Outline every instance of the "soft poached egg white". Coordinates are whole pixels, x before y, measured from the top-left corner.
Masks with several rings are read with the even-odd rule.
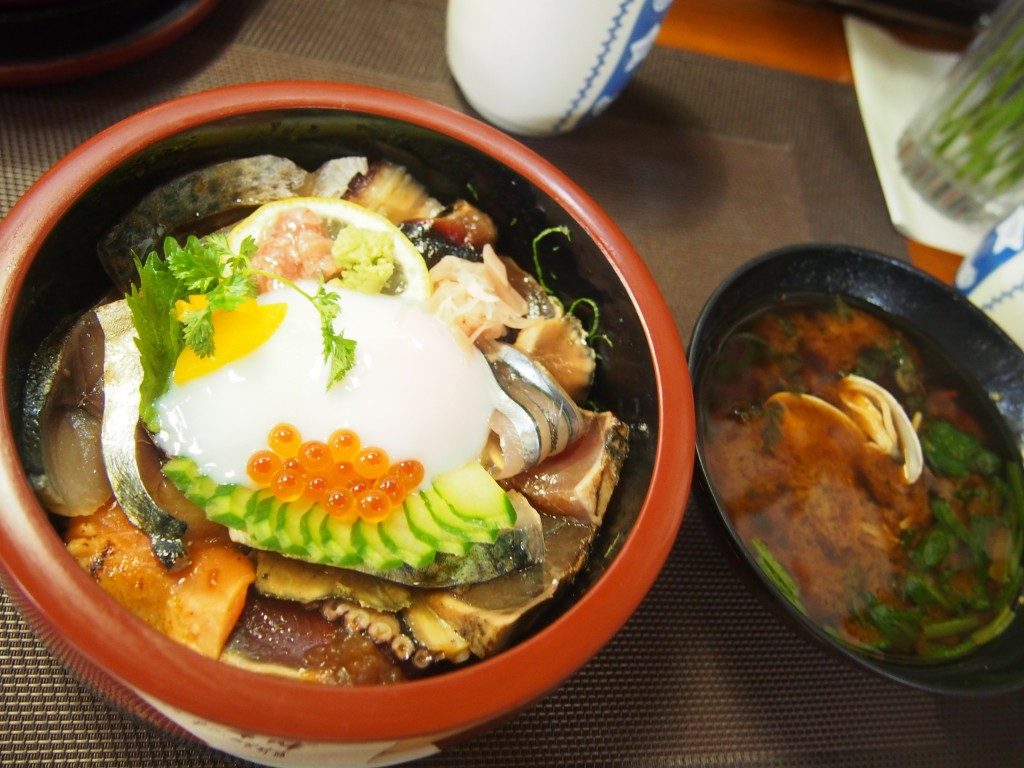
[[[295,291],[284,287],[259,296],[259,304],[285,304],[285,317],[270,338],[246,354],[184,384],[173,383],[156,404],[161,426],[155,442],[169,455],[192,457],[203,473],[220,483],[251,484],[246,475],[246,462],[253,452],[266,448],[268,434],[274,425],[285,422],[296,427],[304,440],[325,440],[338,428],[349,428],[359,435],[363,445],[384,448],[393,462],[415,458],[423,464],[426,479],[479,457],[487,438],[490,418],[501,392],[484,357],[461,333],[413,303],[396,296],[370,295],[337,288],[341,310],[334,327],[356,342],[356,363],[342,381],[328,389],[319,315],[309,302]],[[300,284],[309,294],[316,291],[314,283]]]

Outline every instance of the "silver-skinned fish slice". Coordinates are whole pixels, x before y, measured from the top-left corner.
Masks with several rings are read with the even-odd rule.
[[[183,538],[188,526],[167,512],[154,500],[142,479],[137,450],[140,426],[140,389],[143,371],[130,309],[124,299],[101,306],[95,311],[104,333],[104,406],[101,431],[103,460],[115,497],[128,519],[138,528],[149,536],[154,555],[168,569],[183,567],[190,560]]]
[[[536,465],[543,460],[564,450],[582,434],[585,422],[581,412],[573,400],[546,370],[526,354],[510,345],[488,340],[479,344],[503,393],[490,424],[497,437],[486,449],[484,459],[486,468],[497,479],[510,478]]]
[[[87,312],[69,326],[65,325],[45,339],[31,361],[27,375],[18,445],[22,460],[37,496],[49,511],[66,516],[90,515],[111,497],[112,491],[104,469],[100,444],[100,426],[103,408],[102,372],[103,364],[103,334],[94,312]]]
[[[98,246],[100,261],[117,288],[124,293],[137,277],[135,258],[144,259],[151,251],[159,251],[166,236],[186,234],[198,223],[216,216],[221,217],[237,210],[239,219],[252,208],[271,201],[296,196],[307,181],[309,174],[289,159],[269,155],[260,155],[215,164],[180,176],[150,192],[136,205],[103,237]]]

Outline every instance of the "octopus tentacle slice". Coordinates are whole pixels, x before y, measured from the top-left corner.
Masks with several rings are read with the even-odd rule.
[[[362,634],[382,649],[389,650],[398,661],[410,661],[415,666],[422,669],[445,658],[444,654],[437,653],[430,648],[417,642],[415,638],[403,632],[398,620],[394,615],[380,612],[344,601],[339,600],[325,603],[321,608],[321,614],[329,621],[336,622],[340,621],[350,634]]]

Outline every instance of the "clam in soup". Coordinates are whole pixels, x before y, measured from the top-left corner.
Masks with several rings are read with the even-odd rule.
[[[788,300],[748,317],[724,340],[702,382],[701,429],[710,484],[736,533],[765,574],[799,611],[837,640],[863,653],[905,661],[933,661],[957,657],[998,636],[1011,622],[1020,593],[1024,491],[1021,468],[997,419],[960,376],[877,314],[852,307],[835,296]]]

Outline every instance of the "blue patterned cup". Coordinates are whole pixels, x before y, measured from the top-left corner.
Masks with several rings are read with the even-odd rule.
[[[516,134],[539,136],[565,133],[599,115],[620,93],[653,45],[672,0],[448,0],[446,49],[449,66],[466,100],[483,118],[503,129]]]
[[[973,255],[964,261],[958,269],[955,282],[957,288],[967,295],[969,299],[983,310],[1014,339],[1019,346],[1024,347],[1024,203],[1014,209],[1001,223],[994,227]]]

